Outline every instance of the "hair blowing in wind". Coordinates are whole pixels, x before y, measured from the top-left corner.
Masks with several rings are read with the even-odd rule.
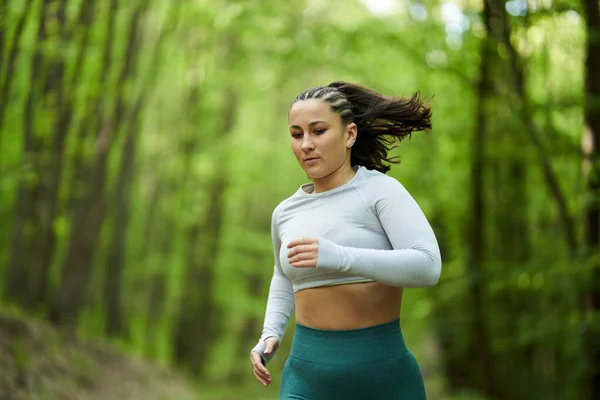
[[[398,157],[388,158],[388,152],[403,139],[410,136],[415,131],[431,131],[431,109],[421,100],[418,92],[409,98],[385,96],[363,86],[346,82],[337,81],[331,83],[327,86],[322,86],[309,89],[299,95],[292,104],[301,100],[320,99],[329,103],[333,111],[340,115],[344,124],[355,122],[358,129],[357,139],[352,149],[351,158],[351,165],[360,165],[386,173],[390,168],[386,163],[399,163]]]

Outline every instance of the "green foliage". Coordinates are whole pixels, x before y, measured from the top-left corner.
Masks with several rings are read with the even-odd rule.
[[[475,308],[469,289],[472,282],[480,284],[495,381],[506,398],[581,398],[587,370],[582,331],[599,320],[580,305],[589,290],[596,258],[584,256],[582,219],[588,195],[581,155],[586,34],[579,4],[569,0],[550,5],[546,2],[519,2],[501,3],[509,13],[510,43],[488,42],[481,1],[257,1],[162,0],[123,2],[114,10],[109,1],[49,1],[45,38],[37,40],[42,2],[9,1],[0,26],[0,92],[11,82],[0,123],[0,292],[9,294],[15,265],[25,270],[24,299],[33,298],[33,283],[47,267],[47,295],[34,305],[13,298],[5,300],[51,318],[63,295],[85,285],[84,298],[73,301],[79,310],[74,323],[80,335],[110,339],[123,350],[165,365],[185,365],[202,376],[208,398],[236,398],[234,387],[248,398],[275,398],[276,389],[245,391],[253,379],[246,355],[259,336],[273,264],[270,234],[270,216],[275,206],[308,180],[291,153],[287,130],[287,110],[292,99],[305,88],[340,80],[359,82],[387,94],[405,97],[417,92],[432,105],[434,130],[429,134],[417,133],[392,152],[403,161],[389,172],[412,193],[434,227],[444,255],[443,275],[436,289],[405,291],[401,320],[407,341],[423,367],[432,399],[482,399],[483,393],[459,368],[481,369],[470,352]],[[480,126],[485,136],[483,264],[480,274],[472,270],[473,185],[472,139]],[[544,162],[551,166],[575,229],[576,249],[568,243],[557,197],[549,188]],[[524,75],[524,97],[518,95],[509,44],[513,46]],[[271,371],[277,380],[292,338],[293,322]],[[492,71],[483,96],[479,91],[482,57],[490,57]],[[75,359],[84,380],[93,379],[95,365]],[[14,358],[25,369],[29,361],[15,341]],[[111,290],[110,266],[118,265],[119,288]],[[64,132],[57,128],[63,107],[71,119]],[[113,316],[110,301],[118,292],[121,317]],[[64,79],[52,78],[53,65],[64,63]],[[124,327],[108,338],[108,326],[119,318]],[[69,286],[69,275],[85,269],[90,273]],[[65,3],[65,34],[55,15]],[[8,77],[9,53],[16,48],[15,68]],[[41,53],[40,75],[34,76],[34,55]],[[56,193],[51,194],[51,173],[59,171]],[[131,31],[137,7],[141,7],[138,31]],[[475,119],[479,104],[484,106],[484,122]],[[529,128],[540,134],[540,145],[536,147]],[[33,101],[32,120],[27,120],[26,105]],[[33,123],[32,139],[26,136],[26,125]],[[55,142],[62,132],[66,135],[62,147]],[[180,326],[186,326],[187,339],[180,338]],[[90,9],[90,21],[78,18]],[[387,12],[374,6],[395,5]],[[178,345],[192,346],[180,355]],[[51,245],[47,258],[41,247]],[[521,113],[527,103],[531,114]]]

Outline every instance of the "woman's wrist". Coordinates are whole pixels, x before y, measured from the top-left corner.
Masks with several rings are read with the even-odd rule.
[[[316,268],[322,268],[326,269],[339,270],[339,246],[332,241],[319,237],[319,248]]]

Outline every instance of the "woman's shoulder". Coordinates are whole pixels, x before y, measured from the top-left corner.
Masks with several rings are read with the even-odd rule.
[[[404,187],[398,179],[374,169],[368,169],[365,167],[361,167],[362,177],[359,186],[371,193],[385,193],[389,191],[396,192],[399,190],[405,190]]]
[[[297,193],[295,193],[290,196],[286,198],[285,198],[274,208],[272,217],[275,219],[282,213],[283,213],[290,203],[293,202],[296,197],[298,197]]]
[[[394,177],[375,170],[370,170],[364,169],[361,181],[358,186],[359,191],[366,204],[375,209],[381,209],[386,207],[391,204],[396,205],[404,205],[415,202],[413,197],[405,187],[398,179]]]

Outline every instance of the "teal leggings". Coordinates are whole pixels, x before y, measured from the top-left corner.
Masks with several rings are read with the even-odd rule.
[[[417,363],[413,355],[405,345],[398,318],[390,323],[354,330],[320,330],[297,324],[290,354],[283,371],[280,396],[280,400],[300,399],[305,400],[422,400],[426,399],[423,380]]]

